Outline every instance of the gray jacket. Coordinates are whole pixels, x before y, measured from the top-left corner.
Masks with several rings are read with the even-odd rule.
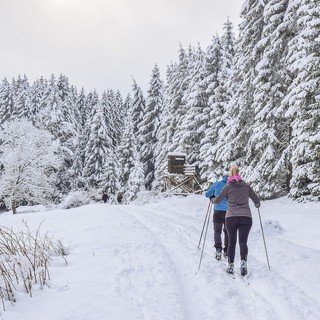
[[[252,189],[248,184],[243,181],[238,182],[234,182],[228,183],[222,190],[218,197],[211,200],[214,203],[219,203],[226,197],[228,201],[228,207],[226,215],[226,219],[227,218],[235,216],[240,216],[251,217],[251,211],[249,205],[249,198],[251,198],[255,205],[258,209],[260,206],[260,200],[256,193]]]

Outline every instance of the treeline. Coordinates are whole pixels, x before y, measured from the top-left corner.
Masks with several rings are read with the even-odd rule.
[[[41,78],[30,85],[26,76],[19,76],[10,83],[5,78],[0,85],[0,119],[2,127],[6,124],[6,130],[9,121],[13,123],[18,119],[28,119],[37,128],[48,131],[53,137],[55,142],[59,145],[58,151],[60,160],[59,166],[55,167],[56,179],[55,184],[56,190],[54,198],[58,201],[71,191],[82,189],[88,190],[96,189],[100,192],[115,188],[119,168],[114,163],[116,148],[119,144],[125,119],[125,104],[119,91],[107,90],[99,97],[96,91],[85,94],[83,89],[78,93],[75,87],[70,85],[66,76],[61,75],[56,79],[54,75],[48,80]],[[2,184],[7,183],[8,179],[6,172],[6,167],[2,167]],[[3,164],[9,151],[8,147],[5,153],[1,154]],[[20,190],[18,184],[15,188],[16,195]],[[2,194],[5,199],[12,195]],[[38,148],[37,143],[29,148]],[[37,171],[37,163],[32,170]],[[18,139],[12,133],[12,138]],[[23,121],[20,125],[26,126]],[[25,198],[31,198],[28,194]]]
[[[168,69],[163,111],[158,136],[161,148],[156,150],[156,177],[160,177],[165,151],[179,150],[187,152],[189,162],[194,163],[200,168],[202,178],[206,177],[217,168],[236,162],[241,168],[241,173],[245,178],[264,199],[287,194],[295,198],[307,198],[319,200],[320,190],[320,58],[320,7],[317,1],[311,0],[251,0],[245,2],[241,14],[243,21],[239,27],[239,36],[235,42],[230,24],[226,22],[223,37],[213,37],[212,43],[204,53],[200,48],[186,51],[181,49],[179,62]]]
[[[232,22],[226,21],[222,36],[215,35],[205,51],[199,46],[186,48],[180,47],[178,60],[167,67],[165,83],[161,79],[157,64],[152,71],[148,91],[144,94],[138,84],[133,80],[132,92],[124,99],[118,91],[107,90],[99,97],[96,92],[84,93],[71,86],[65,76],[37,80],[30,86],[26,77],[19,77],[10,83],[5,78],[0,86],[0,124],[22,117],[29,119],[35,126],[49,131],[60,144],[60,155],[63,161],[59,169],[56,187],[61,196],[73,190],[96,190],[114,195],[124,190],[127,202],[134,199],[140,190],[163,190],[163,175],[166,170],[168,152],[177,151],[186,153],[188,162],[197,166],[202,182],[219,173],[222,168],[235,161],[241,168],[241,173],[262,198],[270,198],[288,194],[293,197],[319,200],[320,192],[320,31],[320,8],[316,0],[251,0],[245,2],[241,13],[243,21],[239,27],[239,36],[235,39]]]

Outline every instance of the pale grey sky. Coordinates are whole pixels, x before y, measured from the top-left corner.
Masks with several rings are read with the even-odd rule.
[[[222,34],[223,23],[229,18],[237,28],[240,21],[239,15],[244,0],[48,0],[0,0],[0,80],[6,77],[10,80],[20,74],[26,74],[31,82],[42,76],[49,78],[52,72],[58,76],[61,72],[68,77],[70,82],[79,89],[83,86],[87,92],[94,89],[100,93],[105,89],[119,89],[124,95],[131,90],[131,75],[137,82],[146,92],[154,64],[159,64],[162,78],[165,79],[166,67],[170,62],[178,60],[179,42],[186,48],[189,44],[197,46],[198,41],[204,50],[210,42],[214,34]]]

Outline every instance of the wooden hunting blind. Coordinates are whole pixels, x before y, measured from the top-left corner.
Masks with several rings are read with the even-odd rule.
[[[164,177],[165,179],[165,191],[169,192],[173,192],[175,194],[180,194],[185,195],[193,193],[202,192],[201,188],[196,177],[195,166],[186,163],[186,159],[187,155],[185,153],[177,152],[169,152],[168,155],[168,165],[167,172]]]
[[[186,158],[186,154],[182,153],[168,153],[168,173],[173,174],[183,174],[184,172],[184,167]]]

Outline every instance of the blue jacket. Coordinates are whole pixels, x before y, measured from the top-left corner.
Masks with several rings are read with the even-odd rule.
[[[216,197],[220,194],[221,190],[223,189],[227,182],[228,176],[223,176],[221,180],[217,181],[206,191],[205,195],[207,198]],[[228,211],[227,210],[227,199],[226,197],[218,204],[214,204],[214,210]]]

